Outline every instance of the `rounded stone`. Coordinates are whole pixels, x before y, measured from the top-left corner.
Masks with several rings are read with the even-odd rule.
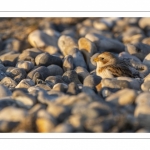
[[[43,52],[39,49],[37,48],[29,48],[31,49],[27,49],[23,50],[23,51],[19,56],[18,61],[29,61],[33,63],[34,65],[35,63],[35,57]]]
[[[64,82],[68,84],[72,82],[75,82],[77,84],[81,84],[81,82],[79,81],[77,73],[73,70],[69,71],[67,71],[63,74],[62,78]]]
[[[116,89],[119,89],[130,88],[130,85],[128,81],[122,80],[118,80],[115,78],[110,79],[108,78],[104,78],[106,79],[102,79],[101,82],[101,86],[102,88],[105,87]]]
[[[28,89],[30,87],[35,85],[35,83],[30,79],[23,79],[23,81],[22,79],[16,87],[17,88],[27,88]]]
[[[36,84],[36,80],[39,79],[45,80],[49,75],[49,71],[47,67],[43,66],[41,66],[39,67],[34,69],[27,74],[27,78],[32,79]]]
[[[12,98],[16,100],[16,104],[17,102],[19,106],[20,101],[27,109],[30,109],[36,102],[36,101],[35,97],[30,94],[28,94],[20,90],[15,90],[12,95]]]
[[[83,82],[83,81],[89,74],[89,72],[84,68],[79,66],[74,69],[78,75],[78,77],[82,84]]]
[[[95,43],[95,44],[99,50],[99,51],[103,52],[101,51],[107,51],[119,53],[123,51],[124,49],[124,45],[120,42],[116,40],[104,37],[104,36],[94,33],[92,34],[88,33],[90,34],[86,34],[85,38],[86,38]]]
[[[65,35],[61,35],[58,40],[58,45],[61,51],[64,56],[68,55],[74,51],[74,48],[78,48],[77,44],[75,40],[75,39],[72,38],[72,37]]]
[[[32,62],[28,61],[19,61],[16,65],[17,68],[21,68],[25,70],[27,72],[28,72],[34,68],[34,64]]]
[[[68,89],[66,93],[72,95],[77,95],[80,91],[77,85],[78,84],[76,84],[73,82],[72,82],[68,85]]]
[[[100,77],[96,75],[89,75],[84,79],[83,84],[84,86],[92,88],[94,90],[95,90],[95,86],[99,84],[101,81],[101,77]]]
[[[0,116],[0,120],[3,120],[11,122],[21,122],[25,117],[26,115],[27,117],[27,112],[25,110],[11,106],[9,107],[7,107],[2,110],[1,111]]]
[[[12,95],[12,93],[8,88],[3,85],[0,85],[0,92],[1,90],[0,94],[0,98],[2,98],[7,97]]]
[[[141,89],[144,91],[150,91],[150,81],[148,81],[144,82],[141,86]]]
[[[47,67],[49,71],[49,75],[52,76],[61,75],[62,77],[63,73],[63,69],[57,65],[53,65],[55,64],[51,65],[50,65]]]
[[[48,76],[45,80],[46,84],[47,82],[52,88],[55,84],[60,83],[64,83],[64,81],[63,81],[61,76]]]
[[[16,52],[10,51],[12,52],[9,52],[0,56],[0,60],[1,60],[4,66],[13,66],[14,67],[16,65],[18,58],[20,54]]]
[[[57,46],[57,38],[55,36],[51,36],[40,30],[36,30],[32,32],[31,32],[28,37],[28,40],[30,44],[34,47],[43,47],[48,45]]]
[[[5,85],[4,86],[9,88],[9,90],[13,90],[15,88],[17,84],[14,80],[9,77],[4,77],[6,78],[3,78],[0,82],[1,85]]]
[[[86,69],[87,69],[87,65],[82,54],[78,49],[74,49],[74,53],[72,53],[73,61],[74,67],[76,67],[80,66]]]
[[[141,60],[142,62],[143,60],[146,56],[146,55],[150,53],[150,46],[142,43],[136,43],[134,44],[127,44],[125,48],[125,51],[129,53],[131,55],[135,56]]]
[[[73,70],[74,69],[73,58],[71,55],[68,55],[64,58],[63,63],[63,69],[64,71]]]
[[[124,106],[124,105],[133,104],[137,96],[137,92],[135,90],[127,89],[122,89],[124,90],[119,90],[119,91],[113,94],[112,94],[106,98],[106,101],[111,102],[117,105]]]
[[[67,91],[68,87],[68,85],[64,83],[58,83],[54,85],[53,88],[54,91],[64,92],[65,93]]]
[[[51,55],[47,53],[42,53],[38,55],[37,55],[35,59],[35,60],[36,65],[40,66],[38,65],[43,66],[41,65],[45,66],[48,66],[53,64],[57,65],[61,67],[62,66],[62,62],[61,58]]]
[[[51,88],[48,84],[44,83],[46,84],[42,83],[44,84],[40,83],[42,84],[39,83],[38,85],[37,83],[35,87],[38,87],[46,91],[50,91],[51,89]]]
[[[18,83],[23,79],[27,78],[26,77],[26,71],[23,69],[12,67],[13,68],[8,68],[6,72],[7,75],[12,78],[12,79]]]

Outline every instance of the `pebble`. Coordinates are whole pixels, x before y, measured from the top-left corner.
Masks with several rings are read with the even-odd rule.
[[[27,78],[32,79],[36,84],[36,80],[39,79],[45,80],[49,75],[49,71],[47,67],[43,66],[41,66],[32,70],[27,74]]]
[[[16,88],[15,87],[17,86],[17,84],[14,80],[9,77],[4,77],[0,82],[0,84],[5,86],[6,87],[10,89],[8,90],[12,90]]]
[[[7,97],[12,95],[12,93],[6,86],[2,85],[0,85],[0,92],[1,90],[0,94],[0,98],[2,98]]]
[[[9,38],[9,39],[4,41],[2,44],[2,48],[3,50],[7,49],[8,51],[8,49],[11,50],[16,51],[16,52],[20,50],[21,44],[22,43],[18,40],[14,38]]]
[[[34,67],[34,64],[32,62],[28,61],[19,61],[16,65],[17,68],[19,68],[23,69],[27,72],[31,71]]]
[[[142,43],[137,43],[133,44],[127,44],[125,50],[126,51],[131,55],[135,56],[141,60],[142,62],[143,60],[146,56],[148,53],[149,55],[150,49],[149,51],[150,47],[150,46]]]
[[[86,62],[87,65],[91,64],[90,57],[97,52],[97,49],[94,43],[89,40],[85,38],[80,38],[78,41],[79,49],[82,53]],[[93,68],[89,68],[90,72],[92,69]]]
[[[123,105],[133,104],[136,98],[137,94],[138,93],[134,90],[128,89],[122,89],[124,90],[119,90],[119,91],[113,94],[112,94],[106,98],[106,102],[107,101],[117,104],[115,105],[125,106]]]
[[[51,64],[53,65],[50,65],[47,67],[49,71],[49,75],[52,76],[60,75],[61,77],[63,74],[63,69],[57,65]]]
[[[0,56],[0,60],[1,60],[4,66],[13,66],[14,67],[16,65],[18,58],[20,54],[21,53],[10,51],[12,52],[9,52]]]
[[[53,88],[54,91],[64,92],[65,93],[67,91],[68,87],[68,85],[64,83],[58,83],[54,85]]]
[[[26,88],[26,89],[30,88],[30,87],[35,85],[35,83],[30,79],[24,79],[20,81],[16,87],[17,88]]]
[[[69,82],[68,88],[66,93],[72,95],[76,95],[80,92],[79,88],[76,83],[72,82],[70,84]]]
[[[78,47],[76,40],[70,36],[65,35],[61,35],[58,40],[58,45],[61,51],[64,56],[69,55],[71,54],[69,53],[73,53],[75,48],[79,48]]]
[[[6,71],[7,76],[12,78],[12,79],[18,83],[23,79],[27,78],[26,77],[26,71],[23,69],[12,67],[13,68],[9,67]]]
[[[84,68],[79,66],[74,69],[78,75],[78,77],[82,84],[83,82],[83,81],[89,74],[89,72]]]
[[[51,55],[47,53],[42,53],[38,55],[37,55],[35,59],[35,62],[37,66],[48,66],[53,64],[57,65],[61,67],[62,66],[62,62],[61,58]]]
[[[12,95],[12,98],[16,100],[17,103],[21,103],[20,102],[24,105],[25,108],[30,109],[36,102],[36,101],[35,97],[30,94],[24,93],[23,91],[19,90],[15,90]]]
[[[48,76],[45,80],[46,84],[47,82],[52,88],[55,84],[60,83],[64,83],[64,81],[63,81],[61,76]]]
[[[28,37],[28,40],[30,44],[34,47],[43,47],[48,45],[57,46],[57,37],[53,36],[51,36],[40,30],[36,30],[32,32],[31,32]]]
[[[63,68],[64,72],[69,70],[73,70],[74,69],[73,58],[71,55],[68,55],[64,58],[63,63]]]
[[[18,60],[19,61],[29,61],[33,63],[34,65],[35,63],[35,57],[43,52],[39,49],[37,48],[30,48],[28,49],[23,50],[23,52],[19,55]]]
[[[81,84],[81,83],[78,78],[78,74],[73,70],[69,71],[67,71],[63,74],[62,78],[64,82],[68,84],[72,82],[75,82],[77,84]]]
[[[101,53],[103,51],[107,51],[119,53],[123,51],[124,49],[124,45],[120,42],[119,41],[108,38],[105,37],[97,34],[87,34],[85,37],[91,41],[95,43],[98,48],[98,49]]]
[[[87,69],[87,67],[86,63],[82,54],[78,49],[74,49],[74,53],[72,53],[73,61],[74,67],[76,67],[80,66],[86,69]]]
[[[83,84],[85,87],[89,87],[94,90],[95,90],[95,86],[98,85],[101,81],[101,77],[100,77],[96,75],[89,75],[84,79]]]

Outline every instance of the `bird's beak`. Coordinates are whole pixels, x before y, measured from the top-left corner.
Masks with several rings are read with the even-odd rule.
[[[94,62],[98,62],[99,60],[99,58],[97,57],[93,59]]]

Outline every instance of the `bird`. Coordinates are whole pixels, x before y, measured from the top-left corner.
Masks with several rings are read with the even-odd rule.
[[[98,55],[98,56],[93,59],[97,64],[96,71],[96,75],[100,76],[102,78],[111,78],[123,76],[128,77],[135,78],[139,76],[137,72],[137,74],[133,74],[132,70],[130,69],[131,67],[129,64],[129,63],[119,59],[117,56],[110,52],[103,52]]]

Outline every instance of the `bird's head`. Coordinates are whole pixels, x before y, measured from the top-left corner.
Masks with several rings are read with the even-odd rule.
[[[112,64],[116,64],[117,62],[117,57],[113,54],[109,52],[104,52],[100,54],[95,58],[93,59],[97,64],[97,66],[101,67]]]

